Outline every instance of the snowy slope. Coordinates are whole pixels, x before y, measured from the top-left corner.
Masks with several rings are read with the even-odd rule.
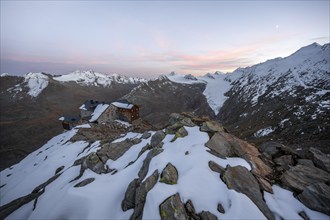
[[[68,82],[72,81],[77,83],[81,85],[86,85],[101,86],[105,87],[110,86],[113,82],[118,83],[131,84],[135,84],[143,82],[147,80],[136,77],[129,77],[121,76],[117,74],[113,74],[109,75],[96,72],[92,71],[75,71],[75,72],[64,75],[58,76],[53,79],[62,82]]]
[[[33,73],[31,72],[22,77],[24,78],[24,79],[22,83],[18,84],[13,87],[8,89],[9,92],[16,94],[23,91],[23,88],[27,88],[28,89],[27,94],[34,98],[38,96],[48,85],[49,81],[49,77],[43,73]]]
[[[7,204],[13,200],[31,193],[35,187],[53,177],[56,171],[60,176],[47,185],[44,192],[39,198],[24,205],[7,217],[10,219],[129,219],[134,210],[122,211],[121,202],[124,198],[126,190],[129,184],[138,174],[150,150],[142,151],[143,147],[151,141],[151,137],[143,139],[141,134],[131,132],[113,142],[121,142],[127,138],[132,139],[137,138],[142,140],[128,149],[123,155],[116,160],[107,159],[106,165],[110,170],[115,168],[116,172],[98,174],[87,169],[80,178],[76,179],[80,171],[80,166],[72,166],[75,161],[98,150],[101,145],[100,140],[90,143],[83,141],[71,142],[70,140],[80,128],[78,127],[73,130],[65,132],[55,137],[38,150],[32,153],[21,162],[5,170],[0,173],[1,181],[0,191],[1,195],[0,206]],[[222,159],[207,152],[204,145],[209,139],[208,134],[200,131],[199,127],[185,127],[189,135],[173,141],[174,135],[166,135],[164,140],[163,151],[151,160],[145,179],[151,176],[155,170],[162,171],[169,162],[175,166],[179,175],[177,184],[170,185],[157,181],[155,185],[147,194],[143,212],[143,219],[160,219],[159,206],[167,197],[179,192],[183,203],[191,200],[197,213],[207,210],[216,215],[218,219],[265,219],[264,215],[246,195],[227,188],[226,184],[219,178],[219,174],[210,170],[208,163],[211,160],[224,167],[241,165],[250,170],[250,165],[243,158],[232,158]],[[303,211],[312,219],[329,219],[326,215],[313,211],[307,208],[294,198],[292,193],[277,186],[273,186],[274,194],[265,193],[264,198],[268,206],[278,219],[299,219],[299,211]],[[77,183],[88,178],[94,178],[94,182],[82,187],[74,187]],[[225,211],[224,215],[217,211],[217,206],[221,202]],[[83,125],[84,129],[89,129],[90,125]],[[130,160],[135,162],[128,166]],[[149,132],[153,135],[156,132]]]
[[[302,48],[293,54],[285,58],[276,58],[250,67],[237,69],[226,78],[227,79],[234,83],[233,89],[240,92],[244,100],[251,100],[253,105],[257,104],[259,98],[267,93],[267,97],[274,97],[286,93],[292,96],[294,96],[299,87],[306,89],[310,89],[314,90],[310,96],[311,102],[316,97],[325,95],[330,92],[330,44],[326,44],[322,46],[315,43]]]
[[[216,115],[218,114],[221,107],[228,97],[227,98],[224,94],[231,88],[230,82],[226,79],[226,75],[218,72],[214,74],[209,73],[204,76],[199,76],[195,77],[191,75],[183,75],[172,73],[168,75],[166,75],[168,79],[174,82],[179,83],[190,84],[201,83],[205,83],[206,87],[203,93],[207,100],[209,105]]]
[[[285,58],[276,58],[250,67],[240,68],[231,73],[225,74],[218,72],[214,74],[209,73],[201,77],[189,75],[184,76],[179,74],[173,73],[166,75],[167,78],[174,82],[187,84],[206,83],[206,88],[203,93],[216,116],[224,103],[228,98],[224,94],[231,89],[240,95],[242,101],[250,102],[255,106],[258,102],[260,97],[264,95],[271,98],[279,95],[288,94],[295,97],[298,89],[300,88],[313,90],[306,99],[312,103],[330,93],[330,44],[326,44],[322,46],[315,43],[302,48],[293,54]],[[329,108],[330,104],[327,100],[319,103],[321,108]]]

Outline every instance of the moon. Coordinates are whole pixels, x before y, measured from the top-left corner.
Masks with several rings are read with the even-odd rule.
[[[275,27],[277,30],[279,27],[278,23]]]

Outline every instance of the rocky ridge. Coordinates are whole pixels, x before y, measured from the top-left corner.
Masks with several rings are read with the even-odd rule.
[[[20,163],[1,172],[1,181],[0,191],[2,196],[0,211],[1,218],[85,218],[162,219],[199,219],[246,218],[289,219],[295,218],[324,219],[329,218],[329,173],[326,168],[330,160],[329,156],[312,148],[309,154],[300,154],[281,144],[274,142],[266,143],[258,147],[248,143],[228,133],[222,125],[205,117],[201,118],[191,113],[174,114],[170,115],[166,129],[151,131],[147,124],[137,123],[127,127],[119,124],[99,125],[83,125],[55,137],[37,151],[32,153]],[[27,173],[30,180],[26,182]]]

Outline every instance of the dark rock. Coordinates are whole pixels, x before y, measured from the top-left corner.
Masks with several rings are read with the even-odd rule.
[[[187,213],[191,220],[192,219],[198,220],[201,218],[196,214],[194,206],[191,200],[188,200],[185,205],[185,208]]]
[[[130,141],[134,144],[132,145],[135,145],[141,142],[142,140],[138,138],[135,138]]]
[[[297,192],[301,193],[305,188],[314,183],[319,183],[326,182],[330,181],[330,175],[326,172],[322,170],[315,167],[309,167],[301,165],[297,165],[297,166],[292,167],[282,175],[281,180],[284,185]]]
[[[278,158],[274,159],[275,164],[284,168],[284,170],[288,170],[290,167],[290,166],[294,165],[294,163],[293,159],[291,155],[284,155]]]
[[[187,211],[187,212],[191,213],[195,213],[195,209],[191,200],[188,200],[185,205],[185,207]]]
[[[98,174],[105,173],[106,171],[106,170],[103,163],[98,156],[97,153],[93,152],[86,157],[82,165],[84,168],[88,168],[94,172]]]
[[[124,200],[122,201],[121,206],[123,211],[126,211],[135,207],[135,198],[136,190],[139,185],[138,183],[138,179],[133,179],[128,186],[126,191],[125,194]]]
[[[180,114],[176,113],[171,113],[169,116],[169,124],[172,125],[181,120],[185,117],[184,116]]]
[[[149,168],[149,166],[151,159],[162,152],[163,152],[163,149],[159,148],[153,148],[148,154],[143,162],[141,169],[140,169],[138,174],[139,178],[139,181],[142,181],[144,179],[148,172]]]
[[[162,131],[158,131],[152,136],[150,144],[153,147],[155,147],[159,145],[165,137],[167,135]]]
[[[180,119],[180,124],[184,125],[182,126],[192,127],[197,126],[192,122],[193,121],[189,118],[184,117],[181,121]]]
[[[223,208],[222,204],[219,203],[217,207],[217,209],[220,213],[224,214],[225,212],[224,208]]]
[[[309,167],[315,167],[315,166],[312,160],[306,159],[298,159],[297,165],[303,165]]]
[[[57,168],[55,172],[55,175],[62,171],[64,168],[64,166],[61,166]]]
[[[260,210],[267,218],[268,219],[275,219],[274,215],[273,214],[269,209],[264,200],[260,190],[258,182],[255,178],[245,167],[240,166],[236,166],[234,167],[229,167],[227,168],[223,178],[225,182],[229,189],[233,189],[239,192],[244,194],[250,198]]]
[[[219,133],[215,133],[212,137],[205,145],[205,146],[214,151],[222,158],[224,159],[227,157],[231,157],[236,156],[234,152],[234,150],[224,137]]]
[[[217,217],[215,215],[208,211],[202,211],[199,215],[201,219],[202,220],[217,220]]]
[[[168,134],[175,134],[179,128],[180,129],[183,125],[180,123],[178,122],[174,124],[169,126],[165,129],[165,133]]]
[[[184,127],[182,127],[177,131],[175,136],[178,138],[178,137],[182,137],[180,138],[187,136],[188,134],[188,133]]]
[[[148,150],[152,149],[151,145],[148,144],[142,148],[138,155],[138,158],[145,152]]]
[[[111,143],[110,144],[108,143],[103,145],[100,150],[97,151],[98,155],[102,158],[103,162],[107,160],[107,159],[116,160],[124,154],[130,147],[134,145],[134,141],[133,143],[132,140],[128,139],[125,140],[121,142]],[[140,139],[139,141],[141,141]]]
[[[315,183],[305,188],[302,193],[298,195],[298,199],[304,204],[311,209],[330,215],[330,205],[329,207],[330,201],[330,187],[327,185],[323,183]]]
[[[213,161],[209,161],[209,162],[208,164],[211,170],[220,174],[223,175],[225,171],[225,168],[222,167]]]
[[[177,194],[173,195],[165,200],[159,207],[161,219],[164,220],[188,220],[189,218],[186,212],[184,205],[181,201],[179,193],[175,193]]]
[[[175,184],[177,184],[178,178],[178,173],[175,167],[170,163],[168,163],[164,169],[161,174],[160,182],[161,182],[172,185]]]
[[[310,148],[310,152],[311,152],[313,156],[312,157],[313,163],[314,161],[315,166],[321,169],[330,173],[330,155],[328,155],[323,153],[319,150],[315,148]]]
[[[145,131],[142,136],[142,139],[148,139],[151,135],[152,134],[147,131]]]
[[[298,213],[300,217],[301,216],[303,219],[304,220],[309,220],[309,218],[304,211],[302,211]]]
[[[96,179],[94,178],[88,178],[80,182],[73,186],[76,187],[82,187],[87,185],[91,183]]]
[[[255,177],[257,180],[259,184],[259,186],[261,189],[270,193],[273,194],[272,185],[265,179],[259,176],[255,176]]]
[[[80,158],[76,160],[75,160],[72,166],[77,166],[82,164],[86,158],[88,156],[85,156]]]
[[[258,147],[260,148],[258,148],[260,152],[265,153],[266,153],[272,157],[274,157],[274,156],[279,154],[283,145],[277,142],[271,141],[269,142],[265,142]]]
[[[215,121],[205,121],[200,128],[201,131],[206,132],[213,132],[224,131],[224,130],[223,126],[219,123]]]
[[[155,170],[153,174],[151,175],[137,188],[135,196],[135,206],[134,211],[130,219],[134,220],[138,219],[142,219],[144,206],[146,200],[147,194],[154,186],[157,183],[159,176],[158,170]]]

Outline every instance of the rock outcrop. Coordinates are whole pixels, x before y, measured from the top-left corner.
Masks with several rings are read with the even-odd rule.
[[[267,218],[271,220],[275,220],[275,218],[273,214],[269,209],[265,202],[264,201],[257,181],[255,177],[244,167],[240,166],[235,166],[237,167],[228,167],[223,177],[224,180],[229,189],[233,189],[244,194],[250,198]]]
[[[315,183],[325,183],[330,181],[330,174],[318,168],[314,167],[309,167],[302,165],[298,165],[291,168],[283,174],[282,178],[281,179],[283,184],[288,187],[292,190],[300,193],[307,187]]]
[[[170,163],[168,163],[164,169],[161,174],[160,181],[161,182],[172,185],[177,183],[178,179],[178,173],[176,168]]]
[[[180,196],[177,192],[177,194],[171,196],[164,201],[159,207],[160,215],[162,220],[187,220],[189,219],[185,209],[185,207],[183,203],[182,204]]]

